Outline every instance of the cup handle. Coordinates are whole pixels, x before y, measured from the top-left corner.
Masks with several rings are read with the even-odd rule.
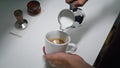
[[[71,53],[71,54],[75,52],[77,49],[77,45],[73,43],[69,43],[66,49],[66,53]]]

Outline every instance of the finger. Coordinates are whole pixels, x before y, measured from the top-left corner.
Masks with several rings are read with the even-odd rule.
[[[70,4],[73,0],[66,0],[66,3]]]
[[[45,46],[43,46],[43,52],[46,56],[45,47]]]
[[[61,60],[60,59],[59,53],[55,54],[47,54],[44,56],[47,61],[51,61],[52,62]]]
[[[84,59],[80,56],[76,54],[70,54],[72,55],[76,58],[77,58],[82,61],[84,61]]]
[[[56,66],[56,65],[52,63],[54,62],[49,61],[48,62],[51,66],[55,68]]]
[[[88,0],[83,0],[79,1],[75,1],[74,4],[75,7],[79,7],[84,5],[87,1]]]
[[[83,3],[76,1],[74,3],[75,8],[76,7],[83,6]]]
[[[59,61],[55,59],[57,58],[54,58],[54,56],[50,54],[48,54],[44,56],[46,60],[52,67],[56,67],[58,63],[55,62],[58,61],[59,63]]]
[[[54,56],[51,54],[47,54],[44,56],[47,61],[53,61],[54,60]]]

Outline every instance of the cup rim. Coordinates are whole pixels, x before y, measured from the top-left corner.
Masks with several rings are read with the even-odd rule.
[[[63,45],[62,46],[67,44],[70,43],[71,39],[71,37],[65,32],[57,30],[53,30],[55,31],[50,31],[48,32],[47,33],[45,37],[46,41],[50,43],[51,44],[56,45],[54,46],[58,45],[56,46],[60,46]],[[69,40],[62,44],[57,44],[50,42],[47,37],[48,33],[52,32],[56,32],[56,31],[59,32],[61,32],[67,35],[67,37]]]

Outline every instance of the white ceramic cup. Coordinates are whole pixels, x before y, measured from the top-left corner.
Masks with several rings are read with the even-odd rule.
[[[73,53],[76,51],[77,47],[74,43],[71,43],[71,37],[66,33],[65,32],[56,30],[57,31],[51,31],[46,34],[45,41],[45,50],[46,54],[51,54],[59,52]],[[57,44],[50,41],[48,40],[52,38],[60,38],[66,42],[62,44]]]

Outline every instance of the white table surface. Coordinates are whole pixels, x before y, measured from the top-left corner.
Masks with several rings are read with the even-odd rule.
[[[42,10],[40,14],[36,16],[31,16],[27,14],[27,9],[26,7],[27,3],[31,0],[2,0],[0,3],[0,68],[47,68],[47,66],[45,64],[43,57],[44,53],[43,55],[42,47],[44,46],[44,40],[45,34],[49,31],[53,30],[57,30],[59,29],[59,25],[57,20],[58,14],[62,9],[69,8],[69,5],[65,3],[65,0],[39,0],[41,4],[41,8]],[[90,64],[93,65],[105,41],[105,40],[115,21],[120,9],[119,6],[120,0],[89,0],[82,8],[86,15],[86,16],[83,22],[79,28],[73,29],[69,29],[67,32],[71,35],[72,39],[72,42],[76,43],[78,46],[78,48],[76,52],[75,53],[83,57],[83,59]],[[19,9],[23,10],[24,16],[24,18],[28,20],[28,28],[24,30],[20,31],[18,31],[14,28],[14,24],[16,21],[16,20],[13,14],[14,10],[17,10],[15,9]],[[18,37],[10,34],[10,32],[14,32],[21,36],[23,37]]]

